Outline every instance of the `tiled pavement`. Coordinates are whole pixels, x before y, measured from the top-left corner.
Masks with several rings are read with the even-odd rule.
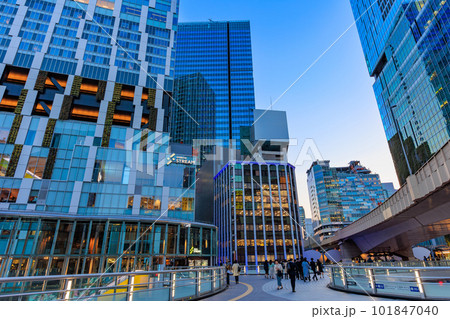
[[[291,289],[290,280],[282,280],[284,289],[280,290],[276,289],[277,284],[275,279],[265,279],[264,276],[251,275],[249,276],[240,276],[241,283],[237,285],[233,282],[227,290],[204,300],[211,301],[227,301],[232,299],[242,301],[319,301],[323,300],[332,301],[369,301],[373,300],[380,301],[384,299],[363,295],[351,294],[333,290],[326,287],[329,282],[328,276],[318,281],[307,282],[299,281],[296,282],[296,291],[294,294]]]

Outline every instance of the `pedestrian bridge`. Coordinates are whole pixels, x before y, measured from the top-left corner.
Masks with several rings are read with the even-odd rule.
[[[340,247],[343,260],[349,260],[363,253],[378,252],[385,252],[394,253],[407,259],[413,257],[412,246],[419,243],[441,236],[450,234],[450,141],[434,155],[417,173],[408,177],[406,183],[392,196],[374,210],[348,226],[336,232],[334,236],[323,241],[322,246],[327,248]]]

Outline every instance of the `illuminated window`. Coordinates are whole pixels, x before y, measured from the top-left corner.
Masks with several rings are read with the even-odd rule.
[[[30,156],[24,178],[31,178],[42,179],[44,171],[47,158],[45,157]]]
[[[97,0],[96,6],[101,7],[107,9],[114,10],[114,2],[103,0]]]

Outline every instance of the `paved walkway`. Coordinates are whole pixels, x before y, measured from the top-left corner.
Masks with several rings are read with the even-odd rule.
[[[333,290],[326,287],[330,279],[326,277],[317,281],[308,282],[296,281],[296,291],[294,294],[291,289],[290,280],[282,280],[284,289],[280,290],[276,290],[277,284],[276,279],[265,279],[264,276],[252,275],[248,276],[240,276],[240,284],[236,285],[233,281],[228,289],[223,292],[203,300],[210,301],[232,301],[236,300],[243,301],[332,301],[368,301],[377,300],[375,301],[388,300],[379,298],[362,295],[346,293]]]

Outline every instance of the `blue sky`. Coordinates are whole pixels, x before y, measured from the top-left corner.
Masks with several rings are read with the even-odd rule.
[[[369,77],[356,28],[355,26],[273,107],[277,110],[287,111],[290,137],[297,139],[301,146],[306,138],[312,138],[324,159],[330,160],[332,166],[345,166],[352,160],[360,160],[364,165],[380,175],[382,182],[392,182],[398,187],[397,179],[372,88],[373,79]],[[322,1],[292,0],[271,1],[265,0],[180,0],[180,22],[218,20],[250,20],[251,24],[256,101],[257,108],[268,108],[271,99],[276,100],[354,21],[350,6],[349,0],[326,0]],[[300,204],[304,206],[308,215],[310,208],[306,180],[306,171],[312,162],[306,162],[301,166],[297,166],[297,176]],[[301,147],[290,147],[290,161],[295,162]]]

